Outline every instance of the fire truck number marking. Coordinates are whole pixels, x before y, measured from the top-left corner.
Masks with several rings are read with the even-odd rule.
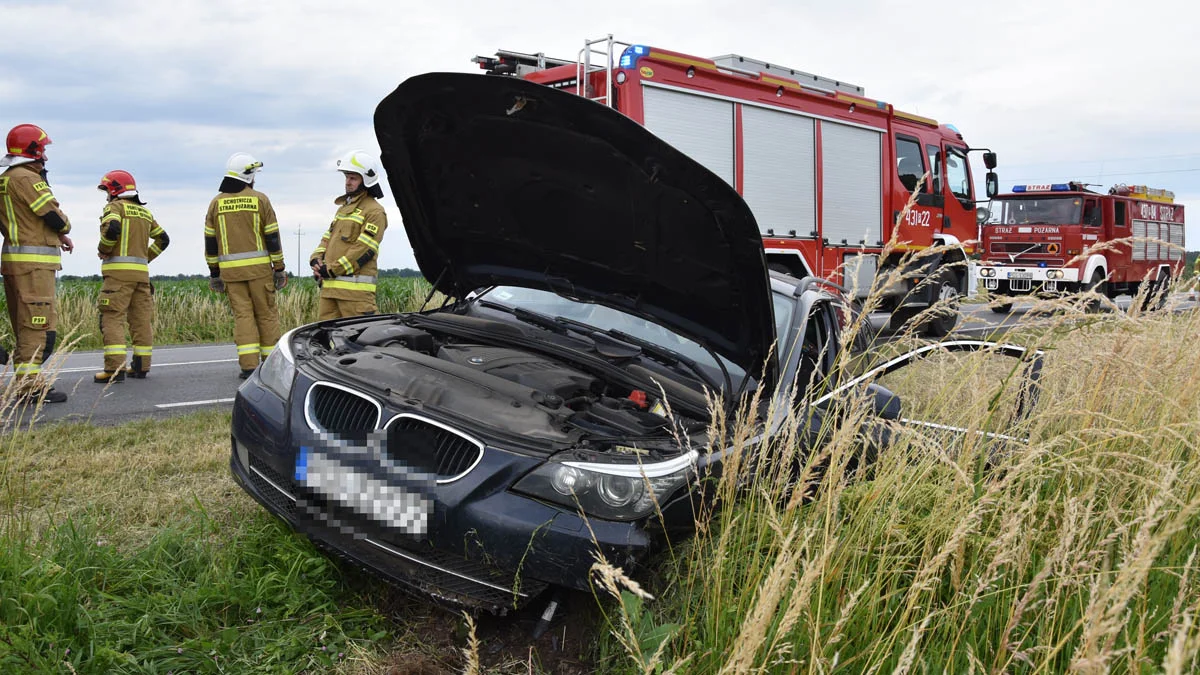
[[[931,212],[927,211],[918,211],[910,210],[905,216],[905,221],[909,226],[924,227],[930,227]]]
[[[1174,206],[1161,205],[1146,203],[1140,203],[1139,207],[1141,218],[1150,220],[1175,221]]]

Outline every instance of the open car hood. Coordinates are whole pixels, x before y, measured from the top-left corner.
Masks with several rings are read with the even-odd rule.
[[[576,95],[516,78],[432,72],[406,80],[377,106],[374,123],[383,162],[421,272],[442,292],[459,299],[475,288],[493,285],[512,285],[549,290],[578,300],[603,304],[659,323],[712,349],[769,385],[775,381],[775,364],[771,352],[775,330],[767,271],[760,234],[751,211],[736,191],[719,177],[617,111]]]

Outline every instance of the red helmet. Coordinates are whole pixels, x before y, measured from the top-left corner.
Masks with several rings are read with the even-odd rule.
[[[112,197],[117,197],[129,192],[136,192],[137,188],[134,178],[129,172],[122,170],[113,170],[106,173],[101,179],[97,188],[105,192]]]
[[[44,130],[34,124],[20,124],[10,130],[6,140],[6,150],[9,155],[19,156],[38,161],[45,161],[45,148],[52,142]]]

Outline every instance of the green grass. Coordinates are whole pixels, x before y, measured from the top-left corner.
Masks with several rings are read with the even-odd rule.
[[[211,292],[206,281],[197,279],[155,281],[155,312],[153,322],[156,345],[233,341],[233,324],[231,310],[224,296]],[[58,328],[60,344],[74,342],[73,349],[98,349],[103,345],[99,331],[98,296],[101,282],[73,279],[60,281],[58,285]],[[276,298],[283,331],[316,320],[318,289],[310,278],[292,278]],[[380,277],[378,285],[377,303],[380,314],[416,310],[429,293],[429,283],[419,277]],[[0,321],[0,344],[12,346],[11,328],[6,321]],[[4,299],[0,296],[0,308],[6,307]]]

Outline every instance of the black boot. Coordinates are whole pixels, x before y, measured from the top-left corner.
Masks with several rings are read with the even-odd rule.
[[[255,371],[255,369],[242,369],[239,375],[239,379],[245,380],[249,378]]]

